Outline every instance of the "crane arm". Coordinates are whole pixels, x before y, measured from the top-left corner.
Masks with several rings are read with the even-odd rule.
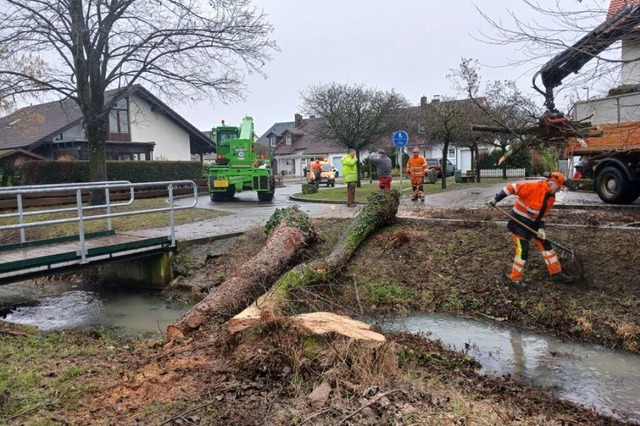
[[[561,84],[564,79],[571,73],[576,73],[589,61],[601,53],[612,44],[631,32],[640,24],[640,4],[634,5],[627,2],[619,11],[579,40],[569,48],[553,57],[533,76],[533,87],[539,92],[545,96],[545,105],[550,111],[555,111],[554,95],[553,89]],[[546,90],[540,89],[536,84],[536,80],[539,76]]]

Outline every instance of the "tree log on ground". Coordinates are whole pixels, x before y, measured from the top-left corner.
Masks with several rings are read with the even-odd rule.
[[[206,323],[218,319],[231,317],[253,302],[273,284],[291,264],[302,248],[314,241],[317,235],[308,215],[300,210],[295,206],[284,209],[277,209],[264,227],[269,236],[265,245],[255,257],[241,266],[219,286],[214,289],[201,301],[189,311],[167,328],[167,335],[169,339],[179,338]]]
[[[236,331],[249,327],[263,320],[282,316],[282,308],[285,302],[291,299],[293,291],[300,287],[328,281],[341,272],[358,247],[368,236],[382,227],[393,222],[397,213],[399,202],[399,193],[395,191],[383,191],[370,196],[368,203],[347,228],[328,256],[299,265],[283,275],[268,292],[227,323],[228,329]],[[312,324],[305,328],[313,328]]]

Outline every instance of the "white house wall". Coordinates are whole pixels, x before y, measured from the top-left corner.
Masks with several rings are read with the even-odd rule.
[[[621,74],[621,84],[626,85],[634,85],[640,83],[640,65],[638,61],[640,57],[640,42],[637,37],[629,40],[623,40],[621,52],[622,65]]]
[[[131,140],[137,142],[155,142],[154,153],[154,160],[191,161],[190,149],[189,134],[168,117],[160,112],[152,112],[150,104],[137,96],[133,96],[130,100]]]
[[[579,120],[587,119],[594,125],[608,123],[619,123],[633,121],[638,121],[640,114],[640,93],[624,94],[600,99],[593,99],[586,101],[577,102],[575,105],[576,109],[576,118]]]

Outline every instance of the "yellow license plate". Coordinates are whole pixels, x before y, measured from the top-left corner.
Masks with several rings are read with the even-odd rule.
[[[228,180],[224,179],[225,180],[214,180],[213,183],[214,188],[226,188],[230,185],[229,184]]]

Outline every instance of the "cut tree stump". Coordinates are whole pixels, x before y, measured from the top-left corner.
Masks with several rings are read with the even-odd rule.
[[[219,286],[214,289],[201,301],[175,322],[167,327],[167,336],[170,340],[183,337],[189,332],[198,328],[208,322],[218,319],[232,317],[253,302],[271,286],[285,270],[289,268],[301,249],[315,240],[317,235],[308,215],[300,210],[296,205],[282,209],[277,209],[265,227],[269,235],[265,245],[255,257],[241,265]]]

